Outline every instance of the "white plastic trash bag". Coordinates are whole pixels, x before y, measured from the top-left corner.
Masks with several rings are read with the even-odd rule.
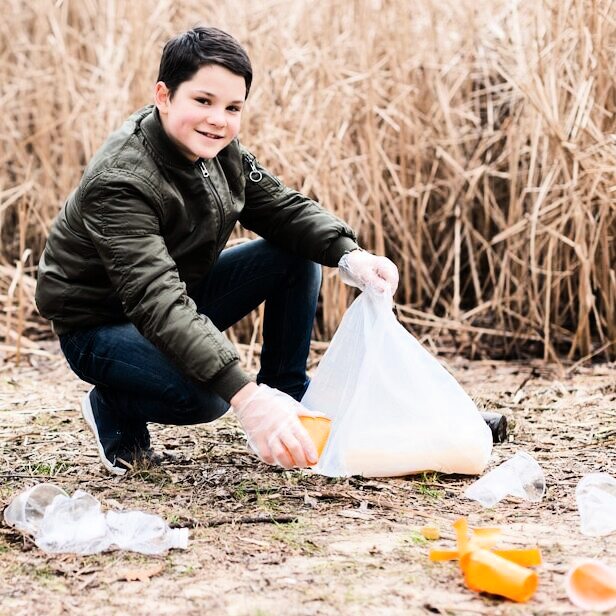
[[[467,474],[480,474],[488,462],[492,448],[491,432],[472,401],[453,377],[396,319],[392,311],[392,298],[369,288],[362,292],[347,311],[324,356],[302,401],[307,408],[324,413],[333,420],[330,438],[315,470],[326,476],[362,475],[368,477],[400,476],[425,471]]]

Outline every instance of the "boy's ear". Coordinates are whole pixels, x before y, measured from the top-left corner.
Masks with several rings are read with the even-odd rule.
[[[164,82],[160,81],[156,83],[154,91],[154,96],[155,104],[159,111],[159,113],[167,113],[168,108],[170,101],[170,93],[168,88]]]

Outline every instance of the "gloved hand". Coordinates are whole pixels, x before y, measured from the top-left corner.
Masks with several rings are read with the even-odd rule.
[[[314,443],[299,420],[299,416],[325,416],[321,413],[316,413],[309,410],[285,393],[261,383],[253,394],[234,410],[246,434],[250,446],[262,461],[271,465],[279,465],[288,470],[296,466],[301,468],[316,464],[318,456]]]
[[[361,249],[357,249],[343,255],[338,264],[340,276],[343,282],[351,286],[355,286],[363,290],[368,286],[380,293],[389,292],[392,296],[397,288],[399,280],[398,270],[394,263],[386,257],[374,255]]]

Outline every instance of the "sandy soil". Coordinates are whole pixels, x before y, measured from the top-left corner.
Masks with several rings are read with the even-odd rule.
[[[78,487],[94,494],[106,509],[136,509],[159,514],[173,525],[190,527],[189,549],[152,557],[118,551],[94,556],[48,556],[28,539],[0,525],[0,614],[161,614],[219,614],[259,616],[285,614],[561,614],[580,613],[567,599],[563,585],[564,573],[580,557],[596,557],[616,567],[616,534],[598,539],[580,535],[574,488],[584,473],[603,471],[616,476],[616,366],[605,364],[568,371],[526,362],[516,363],[449,361],[448,366],[482,408],[506,413],[511,423],[510,442],[494,447],[490,469],[522,448],[532,454],[544,468],[549,487],[540,505],[510,499],[489,510],[461,496],[473,479],[432,474],[397,479],[329,479],[303,472],[284,472],[258,463],[244,444],[240,430],[231,417],[209,426],[152,428],[154,446],[167,455],[161,467],[137,469],[123,478],[108,477],[100,467],[91,436],[77,411],[78,401],[88,387],[71,374],[54,344],[49,343],[49,356],[30,356],[19,369],[8,363],[0,364],[0,507],[4,507],[19,490],[39,482],[52,481],[71,493]],[[452,521],[467,515],[472,526],[501,525],[508,546],[540,546],[545,562],[538,569],[540,584],[536,594],[525,606],[472,592],[465,587],[456,563],[429,563],[430,546],[453,547]],[[428,543],[417,531],[427,523],[440,527],[442,539]]]

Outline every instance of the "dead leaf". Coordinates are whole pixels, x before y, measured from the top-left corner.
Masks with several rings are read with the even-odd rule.
[[[161,573],[165,567],[165,563],[160,562],[147,566],[121,569],[118,573],[117,580],[138,581],[147,582],[151,578]]]

